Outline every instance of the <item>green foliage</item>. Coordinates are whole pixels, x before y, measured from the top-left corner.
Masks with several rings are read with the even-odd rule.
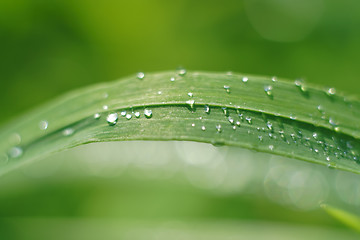
[[[177,72],[169,72],[132,76],[119,81],[94,86],[72,92],[20,117],[5,127],[0,133],[0,138],[7,140],[1,142],[0,147],[3,157],[2,173],[31,160],[43,157],[55,152],[92,142],[138,140],[180,140],[204,142],[219,145],[237,146],[308,161],[339,169],[360,173],[359,157],[360,139],[359,117],[360,113],[360,102],[337,93],[335,89],[323,89],[306,84],[300,80],[291,82],[273,77],[264,77],[227,73],[214,73],[188,72],[182,69]]]

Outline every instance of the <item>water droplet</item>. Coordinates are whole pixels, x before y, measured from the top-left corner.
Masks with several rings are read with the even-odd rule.
[[[152,110],[146,109],[145,108],[144,113],[145,117],[147,118],[151,118],[152,116]]]
[[[106,119],[109,125],[111,126],[116,124],[118,119],[118,114],[116,113],[112,113],[108,115]]]
[[[266,125],[268,126],[266,127],[270,130],[273,130],[272,123],[268,121]]]
[[[326,93],[328,96],[332,96],[336,94],[336,89],[334,88],[329,88],[326,92]]]
[[[285,139],[285,134],[283,133],[286,133],[282,130],[280,130],[279,133],[281,138],[284,139]]]
[[[239,126],[241,125],[241,122],[240,121],[236,121],[236,125]]]
[[[9,140],[9,144],[13,145],[17,145],[21,143],[22,139],[20,135],[21,134],[15,133],[14,133],[10,135]]]
[[[191,126],[194,127],[195,127],[195,123],[192,123]]]
[[[139,118],[140,116],[140,112],[135,112],[134,114],[136,118]]]
[[[46,130],[48,127],[48,122],[45,120],[43,120],[39,122],[39,128],[42,130]]]
[[[189,92],[188,95],[189,97],[193,97],[193,93],[191,92]]]
[[[320,105],[318,105],[317,108],[318,111],[323,114],[324,110],[322,106]]]
[[[332,162],[329,162],[327,165],[328,168],[332,169],[336,168],[336,163]]]
[[[313,136],[313,138],[317,140],[318,139],[318,135],[315,131],[312,136]]]
[[[249,123],[247,124],[252,124],[252,118],[250,117],[246,117],[246,119],[245,120]]]
[[[223,112],[226,117],[227,115],[228,117],[229,113],[226,107],[222,107]]]
[[[327,156],[326,159],[326,161],[330,161],[331,160],[329,156]]]
[[[334,118],[330,117],[329,119],[329,123],[333,126],[337,126],[338,125],[335,121]]]
[[[271,97],[272,96],[272,92],[273,88],[271,85],[268,85],[264,87],[264,90],[267,95]]]
[[[224,85],[224,88],[227,93],[230,93],[230,86],[226,85]]]
[[[202,131],[205,131],[206,129],[205,125],[204,127],[203,125],[201,128]]]
[[[272,152],[274,148],[274,146],[273,145],[269,145],[268,147]]]
[[[95,118],[93,119],[100,119],[101,115],[99,113],[95,113],[93,117]]]
[[[277,77],[275,76],[274,76],[271,78],[272,82],[276,82],[277,81]]]
[[[204,106],[205,113],[209,114],[210,112],[210,107],[207,105]]]
[[[232,127],[234,131],[235,129],[236,131],[236,126],[235,125]]]
[[[157,94],[160,95],[162,94],[162,91],[158,91]]]
[[[234,122],[234,119],[233,118],[229,116],[228,119],[228,120],[230,123],[231,124],[235,123]]]
[[[23,153],[23,152],[22,148],[18,147],[12,147],[9,151],[9,156],[12,158],[16,158],[20,157]]]
[[[241,79],[243,80],[241,81],[245,83],[248,82],[248,77],[244,77]]]
[[[195,102],[196,101],[192,99],[185,102],[191,107],[189,108],[193,109]]]
[[[304,81],[302,79],[298,79],[296,80],[295,81],[295,85],[298,87],[301,92],[306,92],[307,89],[306,88],[304,84]]]
[[[172,82],[176,81],[175,80],[175,77],[171,77],[170,80]]]
[[[260,134],[258,137],[259,141],[263,141],[263,138]]]
[[[132,116],[131,114],[126,114],[126,119],[129,120],[133,117]]]
[[[179,76],[185,76],[187,72],[186,69],[182,68],[180,68],[180,70],[179,68],[177,72]]]
[[[62,132],[63,135],[65,136],[69,136],[73,134],[75,132],[74,129],[70,128],[66,128],[68,129],[64,129]]]
[[[102,108],[104,109],[102,110],[108,110],[108,106],[106,105],[105,104]]]
[[[139,72],[137,73],[137,77],[139,80],[143,80],[145,76],[144,72]]]
[[[217,126],[216,124],[216,129],[219,134],[222,130],[221,126],[219,123]]]

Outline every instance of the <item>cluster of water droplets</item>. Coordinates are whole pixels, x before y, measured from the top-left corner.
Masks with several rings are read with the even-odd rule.
[[[185,102],[193,114],[198,106],[203,108],[204,117],[208,115],[213,111],[221,110],[224,116],[224,120],[211,126],[206,126],[207,122],[203,121],[198,125],[191,122],[191,127],[199,129],[204,132],[213,129],[217,134],[222,135],[226,132],[229,125],[232,132],[245,125],[242,132],[255,137],[258,142],[266,143],[267,149],[273,151],[277,148],[278,142],[281,141],[287,145],[294,144],[305,147],[311,152],[315,154],[322,154],[330,167],[334,167],[333,159],[346,158],[359,162],[359,154],[352,148],[353,144],[351,141],[343,142],[344,140],[333,135],[330,141],[326,136],[320,132],[305,133],[301,130],[294,129],[293,123],[283,124],[288,120],[283,120],[279,118],[275,120],[265,114],[244,110],[239,107],[234,106],[230,108],[226,107],[220,108],[201,103],[195,105],[195,94],[192,90],[187,92],[188,99]],[[148,107],[143,109],[114,111],[94,114],[93,119],[99,120],[102,114],[106,114],[105,119],[109,126],[113,126],[117,124],[120,119],[130,120],[134,118],[139,118],[143,115],[147,119],[152,118],[152,111]],[[339,132],[339,124],[334,117],[328,116],[323,106],[319,105],[315,107],[321,115],[321,118],[329,123],[335,131]],[[8,152],[6,159],[11,158],[19,158],[23,153],[23,149],[19,146],[21,141],[13,146]],[[277,81],[277,77],[272,77],[269,82],[263,89],[265,93],[269,98],[273,99],[273,86]],[[173,77],[170,77],[170,82],[175,82],[183,78],[187,73],[186,69],[180,68]],[[303,80],[297,79],[294,83],[301,93],[308,94]],[[40,120],[38,126],[40,130],[46,132],[49,126],[48,120]],[[61,131],[63,136],[70,136],[74,134],[75,128],[66,128]],[[226,94],[237,94],[231,91],[230,84],[226,83],[222,86]],[[325,92],[329,97],[333,97],[336,93],[335,88],[329,88]],[[136,78],[140,80],[145,80],[145,73],[140,72],[136,74]],[[250,81],[248,76],[242,76],[241,81],[244,86]],[[103,105],[102,110],[109,111],[108,105]],[[289,115],[290,119],[296,119],[294,115]],[[109,96],[106,92],[103,97],[106,99]],[[161,95],[163,91],[159,90],[156,94]],[[226,76],[233,76],[230,71]],[[204,120],[201,115],[198,120]],[[230,137],[236,136],[230,133]],[[229,105],[233,105],[230,101]],[[253,123],[256,119],[256,124]],[[284,125],[287,125],[286,130]]]

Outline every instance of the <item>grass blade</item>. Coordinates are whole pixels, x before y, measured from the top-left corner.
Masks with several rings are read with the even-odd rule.
[[[344,210],[336,208],[326,204],[321,204],[320,206],[331,216],[338,220],[347,226],[359,232],[360,232],[360,219],[359,217]]]
[[[360,173],[359,157],[360,141],[360,102],[356,99],[347,98],[333,90],[305,85],[302,81],[290,82],[282,79],[236,74],[192,72],[163,72],[141,76],[133,76],[114,82],[97,85],[74,91],[16,119],[4,127],[0,132],[1,141],[0,146],[0,174],[22,164],[55,152],[91,142],[137,140],[180,140],[204,142],[216,145],[232,145],[280,155],[325,165],[334,168]],[[105,120],[108,116],[113,118],[110,124]]]

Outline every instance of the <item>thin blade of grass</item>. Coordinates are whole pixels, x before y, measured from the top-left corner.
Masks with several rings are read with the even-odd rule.
[[[216,145],[227,145],[243,147],[316,163],[339,169],[360,173],[359,157],[360,141],[360,103],[357,99],[345,97],[334,89],[323,89],[305,84],[300,81],[292,82],[272,77],[264,77],[235,74],[192,72],[187,73],[164,72],[149,74],[142,78],[133,76],[114,82],[92,86],[72,92],[19,117],[8,124],[0,132],[1,174],[33,159],[38,159],[55,152],[92,142],[138,140],[180,140],[204,142]]]

